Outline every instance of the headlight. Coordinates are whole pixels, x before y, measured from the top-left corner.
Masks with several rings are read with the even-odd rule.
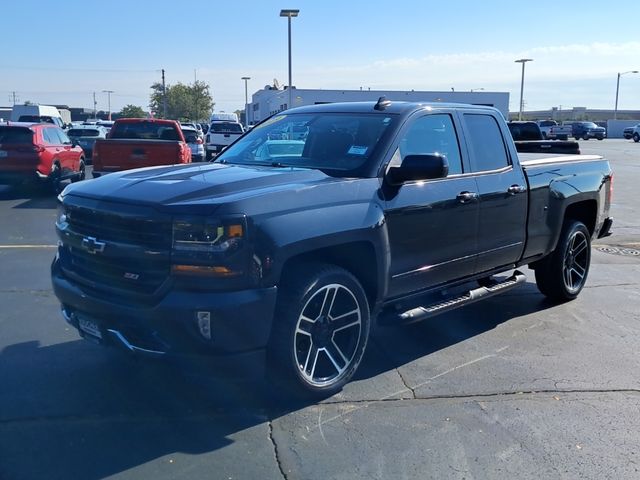
[[[61,201],[58,201],[57,209],[56,224],[57,225],[59,229],[63,230],[64,229],[68,226],[68,217],[64,207]]]
[[[202,252],[211,253],[232,251],[238,248],[246,237],[246,223],[244,217],[236,217],[218,221],[211,221],[207,219],[200,219],[176,220],[173,224],[173,249],[177,252]]]

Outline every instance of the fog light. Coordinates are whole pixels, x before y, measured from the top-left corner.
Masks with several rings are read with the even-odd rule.
[[[199,330],[202,336],[208,340],[212,339],[211,338],[211,316],[210,312],[206,311],[198,311],[196,314],[198,325]]]

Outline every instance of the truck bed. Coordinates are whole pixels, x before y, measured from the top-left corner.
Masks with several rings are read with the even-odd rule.
[[[99,151],[98,157],[94,159],[94,170],[105,172],[119,171],[127,169],[161,165],[171,165],[179,162],[180,156],[180,142],[167,140],[120,139],[97,140],[93,151]]]

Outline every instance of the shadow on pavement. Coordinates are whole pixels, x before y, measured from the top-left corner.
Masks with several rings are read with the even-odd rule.
[[[51,186],[47,185],[0,185],[0,201],[24,200],[24,202],[16,204],[11,208],[22,209],[57,209],[56,196]],[[62,188],[67,184],[63,183]]]
[[[136,361],[114,350],[101,348],[82,340],[42,346],[37,342],[25,342],[6,347],[0,354],[0,478],[80,478],[89,480],[103,478],[136,468],[149,468],[150,461],[163,466],[171,455],[186,454],[195,463],[201,454],[211,456],[211,465],[239,456],[222,454],[223,447],[244,448],[252,451],[253,460],[275,465],[273,446],[268,440],[269,421],[306,407],[311,403],[295,402],[273,390],[265,381],[239,381],[219,380],[164,362]],[[375,333],[372,346],[362,365],[357,379],[366,379],[391,370],[492,329],[504,322],[549,307],[541,295],[533,295],[535,287],[528,283],[519,290],[523,294],[498,297],[415,325],[380,329]],[[154,471],[154,477],[173,478],[169,471]]]

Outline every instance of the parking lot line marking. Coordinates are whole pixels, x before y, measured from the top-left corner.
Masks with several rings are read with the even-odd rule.
[[[59,247],[56,245],[50,245],[44,244],[42,245],[0,245],[0,249],[28,249],[47,248],[55,248]]]

